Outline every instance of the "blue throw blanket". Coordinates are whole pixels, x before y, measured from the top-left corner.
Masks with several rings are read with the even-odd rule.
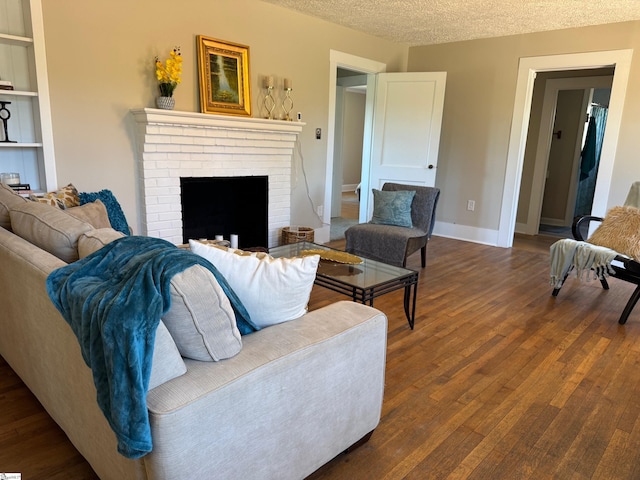
[[[180,249],[165,240],[138,236],[130,236],[116,240],[83,259],[54,271],[47,278],[47,291],[53,303],[69,324],[78,338],[84,360],[92,370],[99,405],[117,437],[119,453],[129,458],[138,458],[153,450],[146,399],[149,382],[156,330],[160,319],[170,308],[170,281],[174,275],[194,265],[201,265],[211,271],[229,298],[235,313],[239,330],[244,334],[257,330],[244,307],[217,269],[207,260],[189,251]]]

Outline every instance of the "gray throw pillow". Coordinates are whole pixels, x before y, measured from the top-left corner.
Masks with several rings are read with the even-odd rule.
[[[174,340],[182,356],[201,361],[217,361],[235,356],[242,348],[241,336],[236,324],[236,319],[229,300],[212,273],[207,269],[199,265],[195,265],[173,276],[170,285],[171,307],[162,319]]]
[[[388,225],[392,225],[411,228],[413,227],[411,215],[411,207],[416,191],[384,191],[373,189],[374,203],[374,212],[370,223]]]

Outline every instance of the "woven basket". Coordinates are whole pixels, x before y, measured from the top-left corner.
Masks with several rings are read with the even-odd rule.
[[[286,245],[303,241],[312,242],[314,241],[314,229],[309,227],[284,227],[282,230],[282,244]]]

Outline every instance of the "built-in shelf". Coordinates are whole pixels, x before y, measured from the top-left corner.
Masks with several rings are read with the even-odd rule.
[[[17,143],[9,142],[0,142],[0,148],[38,148],[43,146],[43,144],[41,143],[25,143],[21,142]]]
[[[33,39],[28,37],[19,36],[1,33],[0,34],[0,41],[5,44],[26,46],[33,45]]]
[[[0,96],[4,95],[9,96],[25,96],[34,97],[39,96],[37,92],[30,91],[8,90],[4,90],[0,89]]]
[[[3,142],[5,135],[0,122],[0,172],[18,172],[25,183],[29,183],[35,191],[52,191],[58,188],[56,175],[46,59],[43,19],[41,0],[0,0],[0,10],[3,16],[0,27],[0,60],[2,79],[10,81],[16,90],[0,90],[0,100],[7,103],[7,109],[11,115],[7,123],[8,129],[8,138],[17,142]]]

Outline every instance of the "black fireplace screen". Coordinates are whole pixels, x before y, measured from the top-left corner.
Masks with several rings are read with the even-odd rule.
[[[244,177],[184,177],[180,178],[183,228],[183,242],[187,244],[189,239],[212,239],[221,234],[225,240],[229,240],[232,234],[238,235],[238,248],[267,247],[268,229],[268,176],[246,176]]]

